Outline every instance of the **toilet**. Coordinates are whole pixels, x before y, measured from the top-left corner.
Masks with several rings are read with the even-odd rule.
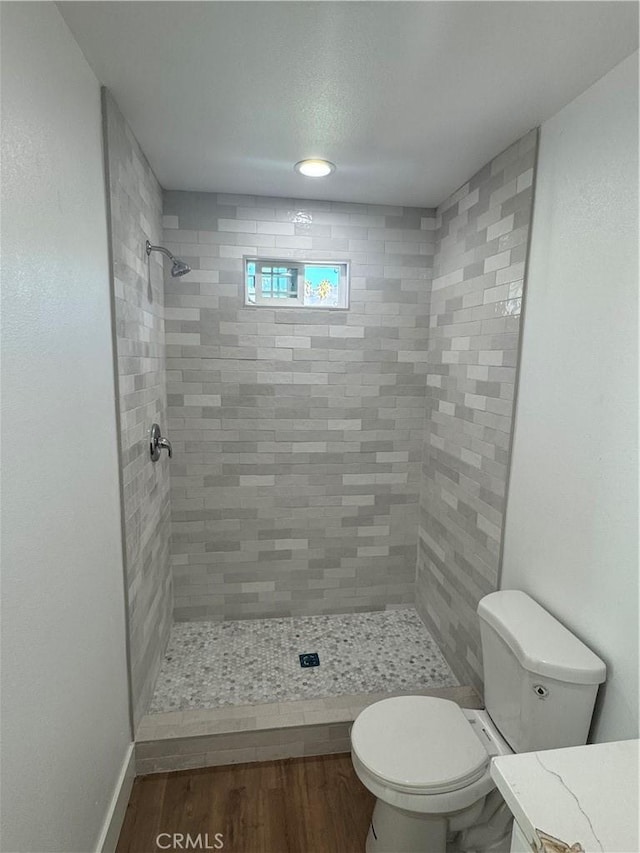
[[[597,691],[606,674],[605,663],[566,628],[524,592],[505,589],[485,596],[478,605],[483,657],[485,710],[466,710],[449,700],[422,696],[400,696],[379,701],[361,711],[351,730],[352,761],[358,778],[377,798],[366,843],[366,853],[434,853],[508,851],[512,818],[490,776],[489,767],[492,756],[586,744]]]

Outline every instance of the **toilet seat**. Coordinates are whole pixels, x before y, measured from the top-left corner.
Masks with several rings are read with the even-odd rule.
[[[488,752],[474,732],[462,709],[454,702],[433,697],[415,696],[402,696],[379,701],[363,710],[354,723],[351,734],[353,752],[364,768],[384,786],[400,792],[418,794],[440,794],[458,790],[471,784],[485,775],[490,759]]]

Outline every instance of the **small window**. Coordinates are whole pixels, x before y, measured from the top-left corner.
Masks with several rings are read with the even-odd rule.
[[[337,309],[348,308],[348,289],[349,283],[348,266],[346,262],[325,262],[311,263],[292,261],[282,261],[254,258],[245,260],[245,303],[249,305],[276,307],[311,307]]]

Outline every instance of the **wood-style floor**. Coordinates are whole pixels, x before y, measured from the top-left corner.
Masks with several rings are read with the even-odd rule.
[[[161,849],[173,850],[181,848],[173,843],[174,832],[185,837],[179,841],[183,849],[204,849],[206,833],[210,848],[215,849],[217,833],[221,833],[224,853],[362,853],[375,799],[362,785],[353,772],[350,755],[342,754],[192,770],[138,777],[135,781],[116,853],[158,853]],[[193,839],[201,835],[200,848],[193,846]]]

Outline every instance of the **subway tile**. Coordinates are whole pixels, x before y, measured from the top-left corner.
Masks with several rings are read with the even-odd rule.
[[[148,430],[155,421],[167,430],[167,410],[164,323],[165,310],[169,320],[196,321],[198,312],[176,315],[165,309],[162,255],[144,255],[145,238],[155,245],[163,245],[163,220],[172,241],[178,232],[178,218],[172,215],[163,216],[162,190],[152,170],[111,95],[106,93],[103,117],[106,141],[106,163],[109,179],[112,251],[114,274],[116,348],[119,380],[120,440],[122,459],[125,561],[125,578],[127,593],[131,682],[134,725],[138,725],[148,706],[169,634],[172,617],[172,585],[169,548],[170,527],[169,466],[165,457],[155,464],[150,461],[148,449]],[[137,244],[133,252],[129,235],[135,235]]]
[[[218,231],[223,232],[244,233],[248,234],[257,232],[257,225],[256,221],[248,220],[234,219],[220,218],[218,221]]]
[[[509,443],[512,426],[513,391],[526,249],[529,233],[533,157],[537,136],[533,131],[490,162],[462,188],[443,203],[436,213],[436,251],[433,268],[427,385],[427,409],[421,481],[416,596],[418,610],[461,681],[481,688],[480,638],[476,610],[478,598],[496,588]]]
[[[386,566],[397,603],[413,600],[412,554],[393,555],[393,547],[379,539],[405,543],[416,519],[394,511],[398,497],[417,506],[419,477],[407,473],[407,461],[420,458],[420,428],[426,391],[427,336],[418,332],[415,307],[422,304],[426,320],[429,294],[424,282],[435,252],[435,211],[312,202],[305,208],[270,199],[217,196],[208,203],[204,194],[169,193],[173,231],[189,231],[199,239],[190,251],[210,262],[220,282],[196,281],[197,290],[187,291],[166,280],[168,307],[197,313],[167,315],[167,319],[184,325],[167,327],[167,335],[200,335],[200,341],[170,337],[172,438],[192,471],[188,478],[174,476],[173,506],[181,512],[220,511],[237,524],[218,537],[213,527],[187,527],[174,510],[172,545],[177,618],[224,618],[333,612],[337,609],[378,607],[380,593],[375,576],[347,604],[346,587],[333,585],[341,576],[318,579],[314,564],[342,565],[343,579],[354,576],[345,560],[377,560]],[[352,307],[349,312],[244,308],[242,254],[267,237],[270,248],[289,256],[322,259],[340,252],[352,262]],[[259,569],[259,575],[243,577],[221,594],[214,590],[240,560]],[[214,435],[222,438],[211,457],[221,468],[209,474],[198,466],[204,441],[213,447]],[[233,447],[249,437],[271,456],[260,461]],[[200,576],[196,585],[181,569],[198,564],[217,568]],[[205,365],[218,371],[214,384],[205,387],[205,377],[192,371]],[[245,373],[254,390],[239,392],[238,371]],[[379,457],[363,448],[377,437]],[[359,523],[343,525],[355,515],[366,513]],[[365,487],[375,494],[350,494]],[[377,551],[357,556],[358,547]],[[211,211],[224,209],[213,224]],[[287,533],[283,536],[281,518],[287,518]]]

